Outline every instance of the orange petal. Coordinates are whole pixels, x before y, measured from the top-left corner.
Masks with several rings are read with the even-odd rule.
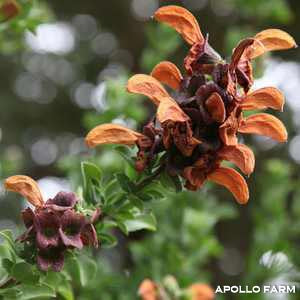
[[[178,105],[175,101],[171,100],[172,99],[165,98],[159,105],[157,111],[157,117],[160,122],[160,123],[164,124],[164,123],[169,121],[178,122],[185,122],[190,120],[190,119],[183,111]]]
[[[283,111],[284,101],[284,97],[282,93],[277,89],[272,87],[265,87],[267,88],[262,88],[247,95],[245,97],[242,101],[241,108],[244,110],[250,110],[273,108],[272,109]]]
[[[168,93],[160,83],[160,82],[156,80],[156,79],[149,75],[139,74],[132,76],[128,81],[127,86],[127,91],[131,93],[142,94],[148,97],[152,100],[154,104],[159,105],[159,104],[163,98],[168,98],[170,97]]]
[[[7,190],[15,192],[20,194],[27,199],[30,203],[36,207],[42,206],[44,202],[39,188],[37,182],[35,181],[31,178],[27,176],[21,175],[17,175],[10,177],[5,180],[4,185]]]
[[[252,58],[252,59],[261,55],[268,51],[281,50],[293,48],[297,48],[297,45],[293,37],[284,31],[277,29],[268,29],[258,33],[254,38],[259,41],[264,45],[264,49],[260,47],[251,52],[250,58]]]
[[[263,113],[252,115],[242,121],[238,131],[242,133],[251,134],[255,134],[267,136],[279,142],[286,142],[288,134],[285,127],[281,121],[275,117],[269,114]]]
[[[238,141],[236,134],[237,134],[238,126],[240,121],[240,117],[238,116],[238,112],[234,111],[233,111],[227,119],[219,128],[219,135],[222,141],[225,145],[236,145]]]
[[[172,88],[172,89],[177,90],[180,88],[180,84],[183,78],[180,71],[175,64],[172,63],[167,61],[164,61],[155,66],[151,73],[151,76],[155,78],[159,81],[167,85]]]
[[[230,67],[229,67],[231,71],[234,71],[238,65],[239,62],[243,55],[244,56],[249,50],[249,49],[255,42],[256,41],[252,38],[248,38],[239,42],[239,43],[235,49],[233,51],[231,59]]]
[[[225,107],[223,101],[221,97],[218,93],[214,92],[206,101],[205,104],[207,109],[214,121],[221,123],[224,122],[226,116],[226,112]]]
[[[143,137],[143,135],[139,133],[125,127],[115,124],[103,124],[96,127],[89,132],[85,139],[85,141],[88,147],[94,147],[101,144],[115,144],[134,145],[139,138]]]
[[[169,6],[164,6],[157,10],[154,15],[154,18],[158,21],[165,23],[174,28],[177,32],[181,34],[185,41],[191,45],[198,43],[201,43],[205,40],[202,34],[198,23],[194,16],[187,10],[182,7],[178,6],[171,5]]]
[[[149,279],[145,279],[140,285],[139,287],[138,294],[143,300],[158,300],[159,298],[158,293],[158,289],[156,283]]]
[[[206,176],[202,169],[195,167],[186,167],[183,172],[183,176],[187,181],[187,186],[192,186],[193,188],[191,189],[195,190],[200,188],[204,183],[206,179]]]
[[[239,145],[231,146],[226,146],[222,148],[219,152],[219,156],[223,159],[231,162],[235,164],[244,174],[248,175],[252,173],[254,169],[255,163],[255,157],[251,149],[245,145],[243,144],[237,144]]]
[[[215,298],[215,294],[213,289],[209,285],[201,283],[197,283],[188,287],[188,289],[190,292],[192,297],[191,300],[214,300]]]
[[[228,189],[234,196],[236,198],[237,202],[241,204],[245,204],[248,202],[249,196],[249,192],[247,184],[245,180],[238,172],[231,168],[221,167],[217,169],[212,173],[208,175],[208,179],[213,181],[218,184],[222,185]]]

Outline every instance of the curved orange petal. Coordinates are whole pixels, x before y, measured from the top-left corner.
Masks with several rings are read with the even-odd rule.
[[[180,88],[180,84],[183,78],[181,73],[180,71],[175,64],[172,63],[167,61],[164,61],[155,66],[151,73],[151,76],[155,78],[159,81],[167,85],[172,88],[172,89],[177,90]]]
[[[252,59],[257,57],[263,54],[268,51],[281,50],[293,48],[297,48],[297,45],[293,37],[284,31],[277,29],[269,29],[261,31],[257,34],[256,34],[254,38],[259,41],[264,45],[264,49],[260,47],[255,49],[251,52],[250,57]]]
[[[156,20],[165,23],[174,28],[177,32],[181,34],[185,41],[191,45],[197,43],[201,43],[205,40],[202,34],[198,23],[194,16],[187,10],[179,6],[171,5],[169,6],[164,6],[160,8],[155,12],[154,17]]]
[[[231,146],[226,146],[221,149],[218,153],[220,158],[231,162],[235,164],[244,174],[248,175],[252,173],[254,169],[255,163],[255,157],[253,152],[250,148],[243,144],[237,144],[239,145]]]
[[[127,128],[120,125],[114,124],[103,124],[96,127],[89,132],[86,136],[85,141],[88,147],[94,147],[98,145],[105,144],[115,144],[134,145],[139,138],[143,137],[143,135],[139,133]]]
[[[27,176],[21,175],[16,175],[10,177],[5,180],[4,185],[7,190],[21,194],[24,197],[33,205],[36,207],[40,207],[44,204],[41,192],[36,181],[31,178]]]
[[[249,192],[247,184],[245,180],[238,172],[231,168],[221,167],[217,169],[212,173],[208,175],[208,179],[227,188],[233,195],[237,201],[237,202],[241,204],[245,204],[248,202],[249,198]]]
[[[288,134],[285,127],[281,121],[275,117],[269,114],[263,113],[252,115],[242,121],[238,131],[242,133],[251,134],[255,134],[267,136],[279,142],[286,142]]]
[[[133,76],[128,80],[127,87],[127,91],[131,93],[141,94],[146,96],[150,98],[153,102],[154,104],[159,105],[162,99],[166,98],[170,98],[169,94],[168,93],[164,88],[159,81],[158,81],[153,77],[149,75],[139,74]]]
[[[221,123],[224,122],[226,116],[226,112],[225,108],[224,103],[221,97],[218,93],[215,92],[206,100],[205,105],[212,118],[217,122]]]
[[[179,106],[176,102],[170,99],[166,98],[159,104],[157,111],[157,117],[160,122],[162,124],[169,121],[178,122],[185,122],[190,120],[190,119]]]
[[[266,87],[255,91],[246,95],[244,99],[242,100],[241,107],[244,110],[250,110],[273,108],[272,109],[283,111],[284,101],[284,97],[282,93],[277,89],[273,87]]]

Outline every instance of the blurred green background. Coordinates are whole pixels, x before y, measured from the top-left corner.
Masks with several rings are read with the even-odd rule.
[[[0,63],[1,67],[0,96],[0,179],[19,173],[28,175],[38,180],[45,198],[51,197],[61,190],[77,189],[80,161],[88,159],[98,162],[107,175],[124,169],[124,162],[109,146],[95,152],[86,148],[82,139],[88,130],[98,124],[111,121],[140,129],[153,112],[153,107],[144,98],[128,95],[125,90],[126,81],[133,73],[149,73],[154,64],[166,59],[176,63],[182,70],[182,63],[188,47],[172,29],[158,24],[150,18],[158,7],[168,4],[176,4],[186,7],[197,17],[203,33],[209,33],[211,45],[227,58],[239,40],[267,28],[278,28],[288,31],[298,42],[300,38],[300,2],[296,0],[190,0],[176,1],[136,0],[84,1],[35,1],[28,14],[27,23],[21,20],[0,25]],[[126,237],[117,231],[118,246],[95,253],[98,263],[97,276],[84,287],[74,285],[75,299],[135,299],[139,283],[146,277],[161,281],[168,274],[174,275],[183,288],[195,282],[207,282],[213,286],[226,285],[298,284],[300,263],[299,251],[300,239],[300,98],[298,90],[300,83],[300,51],[295,49],[266,56],[256,62],[257,80],[254,87],[275,86],[285,92],[287,105],[279,117],[287,125],[290,141],[282,146],[266,138],[251,137],[246,142],[253,148],[257,160],[255,173],[249,178],[251,197],[248,205],[242,207],[235,203],[230,193],[214,185],[209,185],[197,193],[184,192],[169,196],[164,200],[158,199],[153,204],[157,219],[158,231],[151,233],[140,232]],[[1,189],[0,229],[17,229],[20,225],[19,214],[24,202]],[[216,299],[300,299],[295,295],[218,295]],[[32,27],[36,34],[23,29]]]

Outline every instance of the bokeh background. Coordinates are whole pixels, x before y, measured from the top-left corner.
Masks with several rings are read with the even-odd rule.
[[[229,57],[232,49],[239,40],[266,28],[278,28],[288,31],[298,42],[300,38],[300,2],[296,0],[188,0],[178,1],[134,0],[86,1],[53,0],[36,2],[30,12],[29,24],[36,28],[34,33],[22,30],[23,24],[0,24],[0,161],[0,179],[18,173],[28,175],[38,180],[45,198],[52,197],[60,190],[76,189],[80,175],[79,170],[80,161],[90,159],[97,161],[106,174],[117,172],[124,167],[122,160],[109,146],[98,152],[88,151],[83,142],[83,137],[89,129],[98,124],[111,121],[140,129],[154,109],[144,98],[128,95],[125,91],[126,80],[134,73],[148,73],[155,64],[166,58],[182,68],[182,60],[189,48],[171,28],[157,24],[151,17],[158,7],[168,4],[176,4],[188,8],[198,19],[203,33],[209,33],[210,43],[225,57]],[[280,117],[288,128],[289,142],[281,146],[266,138],[252,137],[247,140],[257,155],[256,172],[249,179],[251,197],[248,205],[241,207],[235,203],[230,193],[211,184],[197,193],[184,192],[155,203],[154,207],[158,222],[157,232],[132,234],[128,238],[117,232],[118,246],[95,253],[99,267],[97,277],[83,288],[76,287],[76,299],[135,299],[139,283],[147,276],[160,282],[168,275],[173,275],[183,287],[195,282],[207,282],[213,286],[229,284],[238,285],[286,284],[299,282],[300,206],[300,53],[298,48],[265,56],[256,63],[256,82],[254,87],[275,86],[285,92],[287,105]],[[12,194],[7,195],[1,187],[0,210],[0,229],[8,228],[17,232],[20,225],[19,213],[24,203]],[[300,299],[295,295],[218,295],[218,299]]]

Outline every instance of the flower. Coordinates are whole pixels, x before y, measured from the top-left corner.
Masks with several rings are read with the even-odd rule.
[[[85,217],[82,215],[75,212],[71,210],[66,210],[63,214],[60,221],[61,222],[61,226],[59,230],[59,233],[62,241],[65,246],[74,247],[80,249],[83,247],[83,243],[81,239],[81,233],[83,229],[86,224]]]
[[[26,228],[26,231],[16,240],[32,245],[36,250],[36,258],[38,266],[42,271],[46,271],[50,269],[54,271],[60,271],[64,263],[64,252],[68,249],[76,248],[80,249],[85,245],[92,245],[98,248],[98,240],[96,231],[93,224],[98,221],[101,213],[99,209],[95,210],[90,221],[81,213],[76,212],[76,203],[79,201],[74,193],[66,192],[59,192],[55,197],[44,202],[37,183],[28,176],[17,175],[5,179],[5,187],[9,190],[19,193],[27,199],[35,207],[34,212],[30,207],[23,210],[21,215]]]
[[[39,210],[35,213],[34,218],[34,227],[36,234],[36,238],[37,244],[39,248],[44,249],[51,247],[57,247],[59,244],[59,236],[60,220],[58,216],[54,212],[47,210]]]
[[[52,199],[48,199],[45,204],[45,207],[51,208],[51,209],[59,211],[63,211],[68,210],[74,208],[74,207],[78,201],[75,194],[74,193],[64,192],[60,192]]]
[[[188,289],[191,295],[191,300],[211,300],[215,299],[215,294],[213,290],[209,285],[200,283],[195,283],[188,287]]]
[[[20,14],[21,8],[17,1],[13,0],[4,0],[2,4],[0,4],[0,21],[7,21],[15,17]]]
[[[158,291],[158,288],[156,283],[149,279],[144,279],[142,283],[141,283],[139,287],[138,294],[143,300],[158,300],[160,299]]]
[[[136,145],[139,149],[136,162],[136,169],[140,172],[149,166],[153,158],[159,153],[165,153],[160,162],[171,176],[180,175],[185,181],[186,189],[197,190],[208,180],[212,181],[223,186],[229,190],[240,204],[248,203],[249,193],[246,181],[235,169],[221,166],[223,161],[228,161],[236,165],[244,174],[249,176],[254,171],[255,159],[252,150],[243,144],[239,143],[239,134],[257,134],[267,136],[279,142],[285,142],[287,138],[287,132],[282,122],[272,115],[265,113],[259,113],[244,117],[244,111],[255,110],[263,110],[269,108],[282,111],[284,104],[284,97],[280,91],[273,87],[267,87],[251,92],[253,78],[251,60],[269,51],[292,48],[297,46],[293,38],[287,33],[277,29],[267,29],[250,38],[242,40],[234,50],[229,63],[223,60],[220,56],[208,43],[208,38],[204,38],[197,22],[193,15],[184,8],[173,5],[161,7],[154,15],[154,19],[167,24],[175,29],[191,47],[187,56],[184,61],[185,75],[173,63],[165,61],[158,64],[149,75],[137,74],[130,78],[127,85],[128,92],[147,96],[157,108],[156,114],[144,128],[142,134],[119,125],[111,124],[102,124],[91,130],[86,137],[86,143],[90,148],[102,144],[121,144],[131,146]],[[173,97],[168,93],[163,84],[174,90]]]
[[[60,247],[49,247],[51,248],[43,249],[39,249],[37,255],[37,263],[41,271],[49,271],[47,270],[51,269],[56,272],[58,272],[62,270],[64,263],[64,253],[65,249]]]

